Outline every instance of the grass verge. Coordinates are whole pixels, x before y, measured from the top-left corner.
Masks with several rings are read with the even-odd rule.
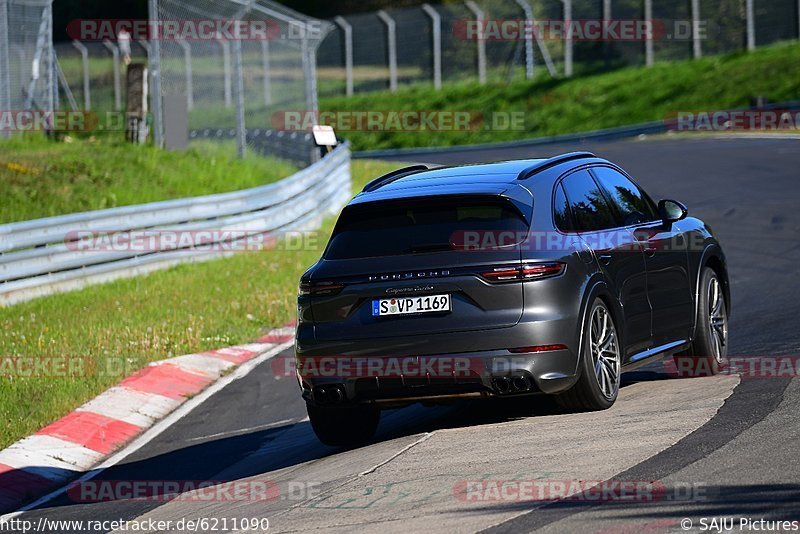
[[[740,53],[688,61],[662,62],[651,68],[627,68],[569,79],[538,78],[532,81],[516,81],[510,84],[496,83],[478,86],[473,82],[446,85],[438,92],[426,85],[401,89],[395,94],[380,92],[357,95],[350,99],[342,97],[320,99],[322,111],[467,111],[486,120],[475,129],[456,131],[338,131],[351,140],[355,150],[451,145],[502,141],[579,132],[660,120],[674,116],[679,111],[717,110],[749,106],[751,97],[764,96],[775,102],[800,99],[800,78],[796,74],[800,59],[800,44],[795,42],[762,48],[750,53]],[[524,114],[524,126],[519,129],[492,128],[492,117],[495,112],[520,112]]]
[[[60,142],[47,139],[42,135],[27,135],[0,142],[0,196],[1,200],[0,224],[71,213],[245,189],[276,181],[298,170],[290,164],[277,159],[251,155],[243,160],[237,159],[234,145],[209,142],[192,143],[187,151],[171,152],[102,137],[85,139],[69,138],[70,142]]]
[[[288,251],[279,249],[239,254],[231,258],[181,266],[148,275],[43,298],[0,309],[0,418],[4,423],[0,429],[0,449],[34,432],[102,392],[125,376],[152,361],[252,341],[266,328],[281,325],[294,318],[297,283],[302,272],[317,260],[332,228],[332,219],[300,250]],[[55,365],[63,358],[79,359],[78,376],[52,377],[47,367],[37,376],[27,376],[20,359],[27,356]],[[368,161],[353,161],[354,190],[359,190],[369,179],[395,168],[393,164]]]

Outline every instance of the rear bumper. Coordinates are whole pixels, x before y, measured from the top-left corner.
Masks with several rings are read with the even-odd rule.
[[[483,396],[509,396],[541,393],[552,394],[565,391],[573,386],[576,380],[577,357],[571,349],[524,354],[513,354],[505,349],[416,356],[387,356],[379,357],[344,355],[313,356],[298,352],[296,359],[298,378],[305,400],[316,404],[409,402],[428,399],[458,397],[466,395]]]

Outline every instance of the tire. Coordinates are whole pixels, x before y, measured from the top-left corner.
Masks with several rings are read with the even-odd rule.
[[[307,410],[312,428],[320,441],[325,445],[341,447],[348,447],[360,445],[369,442],[374,436],[380,420],[380,410],[367,406],[322,407],[307,403]]]
[[[569,411],[596,411],[610,408],[616,401],[618,395],[622,370],[621,361],[621,338],[613,317],[603,300],[596,297],[587,314],[582,329],[582,338],[579,368],[580,375],[576,384],[569,390],[555,397],[561,407]]]
[[[705,267],[702,274],[699,289],[698,316],[694,339],[687,350],[673,356],[679,377],[687,377],[712,376],[717,374],[721,371],[728,352],[728,326],[727,309],[721,283],[715,271],[709,267]]]

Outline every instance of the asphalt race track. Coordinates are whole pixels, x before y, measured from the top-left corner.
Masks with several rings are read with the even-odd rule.
[[[275,377],[273,362],[267,361],[244,378],[234,382],[117,466],[101,473],[94,481],[234,481],[255,486],[259,481],[279,490],[268,500],[201,499],[188,494],[170,502],[121,500],[87,503],[66,494],[17,518],[28,520],[148,520],[215,519],[218,531],[236,519],[268,518],[271,532],[312,531],[350,532],[471,531],[618,532],[681,532],[687,518],[699,533],[702,518],[725,517],[773,520],[800,520],[800,379],[787,377],[747,378],[725,375],[710,378],[676,379],[656,365],[627,375],[617,404],[606,412],[561,415],[545,401],[534,404],[462,402],[435,408],[416,406],[385,413],[374,444],[345,452],[320,445],[312,433],[294,380]],[[654,196],[679,199],[714,228],[727,252],[732,286],[731,357],[768,358],[800,355],[800,141],[791,139],[660,139],[586,145],[474,151],[424,157],[432,163],[455,163],[541,156],[587,148],[624,166]],[[664,493],[651,501],[569,500],[558,502],[492,497],[488,492],[468,498],[463,490],[471,480],[606,481],[657,481]],[[63,532],[86,531],[61,526]]]

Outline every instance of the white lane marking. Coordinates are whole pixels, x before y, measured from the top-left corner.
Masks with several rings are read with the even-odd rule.
[[[93,479],[107,469],[114,466],[142,448],[219,391],[233,382],[246,376],[259,365],[275,356],[281,352],[293,346],[295,340],[291,340],[276,346],[260,355],[244,363],[233,372],[211,385],[202,392],[188,400],[172,413],[148,430],[126,447],[113,455],[92,470],[73,482],[74,485]],[[65,486],[54,491],[14,512],[0,516],[0,526],[5,526],[7,522],[27,511],[31,510],[44,504],[64,493],[67,487]]]
[[[429,432],[424,434],[421,438],[413,442],[402,449],[387,459],[364,471],[358,474],[359,478],[365,476],[374,472],[381,467],[389,463],[412,448],[422,443],[430,438],[435,432]]]
[[[185,441],[192,442],[208,439],[229,436],[271,428],[283,425],[295,421],[292,419],[286,419],[275,422],[236,430],[208,435],[200,437],[191,438]]]

